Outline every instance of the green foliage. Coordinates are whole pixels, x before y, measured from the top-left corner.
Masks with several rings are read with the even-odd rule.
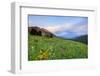
[[[70,59],[83,58],[87,58],[88,56],[88,49],[87,45],[86,45],[82,43],[69,40],[65,40],[58,38],[54,37],[56,38],[51,38],[39,36],[34,36],[29,34],[28,39],[28,59],[29,61],[36,60],[47,60],[62,59]]]

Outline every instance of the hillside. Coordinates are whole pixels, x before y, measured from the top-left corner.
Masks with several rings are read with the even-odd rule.
[[[77,37],[73,40],[80,42],[87,44],[88,44],[88,35],[82,35],[84,36]]]
[[[28,39],[28,59],[29,61],[36,60],[45,60],[60,59],[72,59],[83,58],[87,58],[88,56],[88,52],[87,48],[88,49],[87,45],[86,45],[82,43],[70,40],[66,40],[59,38],[54,37],[52,38],[42,36],[38,36],[29,34]]]
[[[55,35],[46,29],[39,27],[36,26],[32,27],[28,27],[28,31],[31,35],[35,35],[48,37],[55,37]]]

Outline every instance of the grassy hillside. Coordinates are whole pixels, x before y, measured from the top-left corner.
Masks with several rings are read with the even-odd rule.
[[[58,38],[51,38],[39,36],[34,36],[29,34],[28,39],[28,59],[29,61],[36,60],[45,60],[60,59],[70,59],[83,58],[87,58],[88,56],[88,52],[87,48],[88,49],[87,45],[86,45],[82,43],[69,40],[65,40]]]

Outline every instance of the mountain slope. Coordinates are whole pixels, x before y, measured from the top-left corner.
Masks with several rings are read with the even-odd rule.
[[[73,40],[80,42],[87,44],[88,44],[88,35],[82,35],[84,36],[77,37]]]
[[[28,32],[32,35],[42,36],[49,37],[54,37],[55,35],[46,29],[35,26],[33,27],[28,27]]]
[[[40,36],[33,35],[29,34],[28,39],[28,59],[29,61],[36,60],[46,60],[61,59],[70,59],[83,58],[87,58],[88,56],[88,52],[87,47],[88,49],[87,45],[86,45],[82,43],[70,40],[65,40],[60,38],[56,38],[56,37],[51,38]]]

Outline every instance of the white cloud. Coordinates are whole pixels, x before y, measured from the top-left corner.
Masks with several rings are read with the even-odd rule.
[[[87,34],[87,27],[88,29],[87,25],[77,25],[71,24],[65,23],[67,24],[59,25],[45,26],[44,28],[52,32],[53,33],[66,31],[67,33],[67,31],[75,33],[77,35],[82,35]]]
[[[80,26],[79,26],[74,29],[73,28],[73,32],[77,33],[75,34],[78,35],[83,35],[87,34],[88,30],[88,26],[86,25],[82,25]]]
[[[45,26],[44,28],[54,33],[59,31],[59,32],[71,29],[72,28],[73,28],[71,24],[63,24],[59,25],[50,25],[52,26],[48,25],[50,26]]]

